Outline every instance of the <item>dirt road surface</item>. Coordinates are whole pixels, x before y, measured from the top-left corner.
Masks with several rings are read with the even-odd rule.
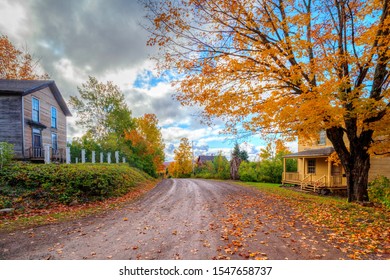
[[[223,182],[194,179],[165,179],[143,197],[119,210],[111,210],[103,214],[65,223],[53,224],[16,232],[0,234],[0,259],[113,259],[118,260],[135,259],[187,259],[269,259],[273,260],[294,259],[338,259],[347,258],[344,254],[327,242],[324,233],[315,231],[311,226],[299,220],[294,219],[295,213],[286,206],[281,206],[270,196],[255,190]],[[253,208],[249,202],[255,200],[265,207]]]

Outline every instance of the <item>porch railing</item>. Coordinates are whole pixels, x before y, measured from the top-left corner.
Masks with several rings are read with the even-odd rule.
[[[316,192],[320,190],[325,187],[326,187],[326,181],[327,177],[328,176],[324,175],[322,176],[313,182],[314,192]]]
[[[339,186],[343,185],[343,176],[331,176],[330,179],[330,186]]]
[[[300,177],[298,172],[286,172],[284,173],[285,175],[284,180],[287,181],[294,181],[298,182],[300,181]]]

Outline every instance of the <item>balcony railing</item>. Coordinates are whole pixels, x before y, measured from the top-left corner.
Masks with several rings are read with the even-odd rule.
[[[32,147],[25,150],[25,155],[26,159],[37,161],[44,161],[45,157],[45,149],[42,147]],[[65,154],[65,150],[63,149],[56,149],[50,148],[50,160],[54,162],[64,162],[66,157]]]

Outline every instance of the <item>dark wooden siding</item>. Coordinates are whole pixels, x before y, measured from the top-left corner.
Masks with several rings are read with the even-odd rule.
[[[15,156],[17,158],[23,158],[23,146],[22,123],[22,96],[6,96],[2,95],[0,98],[0,142],[6,142],[14,144]]]

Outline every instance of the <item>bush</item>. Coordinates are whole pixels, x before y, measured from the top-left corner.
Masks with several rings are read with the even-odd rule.
[[[125,164],[74,164],[68,165],[46,164],[36,164],[16,163],[0,170],[0,193],[1,201],[7,202],[8,206],[10,199],[17,208],[21,201],[33,208],[40,208],[45,207],[51,203],[59,203],[68,204],[72,202],[83,202],[101,200],[110,197],[120,196],[128,192],[138,184],[151,178],[146,174]]]
[[[390,181],[387,177],[383,176],[377,176],[374,180],[369,183],[368,192],[370,201],[377,203],[383,204],[384,205],[388,208],[390,208]]]
[[[259,172],[258,167],[258,163],[252,162],[242,161],[239,168],[239,173],[240,179],[241,181],[250,182],[259,182],[258,176]]]
[[[3,167],[3,166],[8,165],[11,161],[14,155],[14,145],[6,142],[0,142],[0,169],[4,168]]]

